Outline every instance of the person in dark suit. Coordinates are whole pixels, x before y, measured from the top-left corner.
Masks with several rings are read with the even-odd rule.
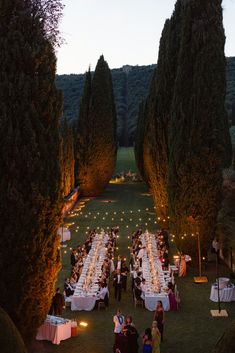
[[[65,306],[64,298],[62,294],[61,295],[60,290],[58,287],[56,290],[56,293],[53,298],[53,307],[54,315],[60,315],[62,314],[62,310]]]
[[[115,291],[115,299],[119,301],[121,300],[121,296],[122,288],[123,279],[121,273],[122,272],[118,269],[117,269],[113,279],[113,284]]]
[[[70,257],[71,266],[74,267],[77,261],[76,255],[76,251],[77,250],[73,249]]]
[[[127,277],[129,272],[129,268],[127,266],[125,261],[123,261],[121,269],[122,281],[122,287],[126,293],[127,285]]]

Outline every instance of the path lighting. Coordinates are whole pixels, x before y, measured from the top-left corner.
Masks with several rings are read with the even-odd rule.
[[[83,322],[83,321],[79,323],[80,326],[87,327],[88,325],[88,323],[87,322]]]

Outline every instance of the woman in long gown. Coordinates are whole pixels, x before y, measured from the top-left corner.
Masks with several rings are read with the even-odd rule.
[[[179,277],[184,277],[186,274],[186,264],[185,255],[182,253],[180,257],[179,270]]]
[[[143,337],[143,353],[152,353],[152,339],[151,328],[147,328],[145,331],[145,333]]]
[[[172,283],[170,281],[168,284],[168,294],[170,306],[170,311],[177,311],[178,309],[178,305],[174,291],[174,287]]]
[[[152,336],[152,353],[160,353],[160,347],[161,335],[158,329],[157,322],[155,321],[153,321],[152,326],[152,332],[151,330]]]
[[[164,309],[162,303],[162,301],[158,301],[157,304],[157,306],[154,314],[153,321],[157,321],[157,323],[158,329],[161,335],[161,342],[163,342],[163,338],[164,322]]]

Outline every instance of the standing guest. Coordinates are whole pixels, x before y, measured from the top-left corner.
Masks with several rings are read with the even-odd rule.
[[[143,353],[152,353],[152,339],[151,328],[147,328],[145,331],[145,333],[142,339],[143,345]]]
[[[127,266],[125,260],[122,264],[121,270],[122,278],[122,287],[126,293],[127,285],[127,278],[129,271],[128,267]]]
[[[134,324],[133,323],[132,318],[131,316],[127,316],[123,328],[123,332],[124,334],[127,338],[127,349],[128,353],[138,353],[138,336],[139,336]]]
[[[118,255],[118,258],[116,266],[116,270],[121,270],[122,264],[122,259],[120,255]]]
[[[117,309],[117,311],[116,315],[113,316],[113,320],[115,327],[114,326],[115,343],[115,349],[118,348],[119,336],[122,332],[122,329],[124,324],[124,320],[125,320],[123,315],[122,314],[120,309]]]
[[[121,300],[122,285],[122,281],[123,281],[121,273],[119,269],[118,270],[117,268],[116,273],[113,278],[113,284],[115,291],[115,299],[119,301]]]
[[[170,281],[168,284],[168,294],[170,306],[170,311],[176,311],[178,309],[178,305],[174,291],[174,287],[172,283]]]
[[[184,277],[186,274],[186,261],[185,256],[182,252],[180,256],[179,271],[179,275],[177,276],[181,277]]]
[[[213,251],[216,253],[217,258],[217,262],[219,265],[219,253],[220,247],[219,242],[217,238],[214,238],[212,244]]]
[[[153,321],[152,326],[152,332],[151,330],[152,338],[152,353],[160,353],[160,347],[161,335],[158,328],[157,323],[156,321]]]
[[[145,253],[145,248],[146,247],[142,246],[138,253],[137,257],[139,261],[139,265],[142,269],[142,260]]]
[[[71,266],[74,267],[76,265],[77,259],[76,249],[73,249],[70,257]]]
[[[162,303],[162,301],[158,301],[157,304],[157,306],[154,314],[153,321],[155,321],[157,322],[157,326],[159,331],[161,335],[161,342],[163,342],[163,338],[164,322],[164,311]]]
[[[54,315],[61,315],[62,313],[62,309],[65,308],[65,304],[63,295],[60,292],[60,288],[57,288],[56,291],[56,293],[53,298],[53,307]]]

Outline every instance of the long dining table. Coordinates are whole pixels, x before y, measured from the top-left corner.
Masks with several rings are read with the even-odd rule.
[[[90,311],[94,309],[97,298],[98,285],[98,281],[101,275],[102,271],[102,265],[107,253],[107,250],[105,246],[108,240],[108,235],[103,232],[96,235],[92,243],[91,249],[86,259],[78,282],[77,282],[75,290],[71,300],[71,311],[81,310]]]
[[[145,248],[145,252],[142,261],[142,272],[146,282],[146,289],[144,298],[146,310],[155,311],[158,301],[161,301],[163,305],[165,311],[169,311],[170,307],[169,298],[167,292],[168,288],[167,285],[171,280],[171,270],[163,271],[161,262],[158,257],[157,252],[157,241],[155,235],[147,232],[141,235],[141,242]]]

